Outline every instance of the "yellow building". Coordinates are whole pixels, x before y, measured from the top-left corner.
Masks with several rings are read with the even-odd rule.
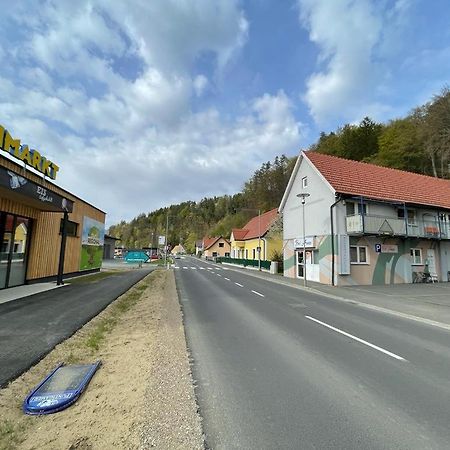
[[[275,252],[282,253],[282,240],[281,235],[278,237],[271,237],[270,232],[278,216],[276,208],[253,218],[241,229],[233,229],[230,237],[231,251],[231,257],[239,259],[259,260],[258,246],[261,248],[261,260],[272,260]]]

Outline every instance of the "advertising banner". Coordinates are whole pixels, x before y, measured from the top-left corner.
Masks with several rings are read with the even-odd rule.
[[[80,265],[80,270],[87,270],[101,267],[103,254],[104,237],[105,231],[103,223],[86,216],[84,216],[83,220],[82,241],[82,245]]]
[[[25,197],[25,201],[28,200],[33,202],[37,208],[44,210],[63,212],[63,211],[72,212],[73,210],[73,202],[70,200],[65,198],[44,186],[35,183],[23,177],[19,174],[10,170],[0,167],[0,187],[9,190],[9,195],[18,195]]]

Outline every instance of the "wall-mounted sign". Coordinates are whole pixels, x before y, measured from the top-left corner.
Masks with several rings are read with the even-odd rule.
[[[56,164],[42,156],[38,150],[29,148],[27,144],[21,144],[21,139],[14,139],[4,127],[0,125],[0,149],[3,150],[18,159],[24,162],[29,166],[35,169],[52,179],[55,179],[59,168]]]
[[[8,189],[16,194],[20,195],[39,202],[40,206],[36,205],[39,209],[52,211],[69,212],[69,213],[73,211],[73,202],[50,190],[43,186],[37,184],[23,177],[17,173],[6,169],[0,166],[0,187]]]
[[[338,238],[339,263],[339,275],[350,275],[350,243],[348,235],[339,235]]]
[[[305,240],[305,244],[304,246],[303,238],[298,238],[294,239],[294,248],[297,249],[305,247],[312,248],[310,247],[315,247],[314,237],[306,237]]]
[[[85,270],[99,268],[101,267],[103,255],[104,235],[105,234],[104,223],[95,220],[85,215],[83,219],[82,246],[80,265],[80,270]]]
[[[375,252],[378,253],[398,253],[398,245],[382,244],[375,244]]]

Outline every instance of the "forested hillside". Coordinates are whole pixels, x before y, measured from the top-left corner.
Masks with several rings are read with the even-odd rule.
[[[359,125],[352,125],[348,124],[329,134],[321,133],[318,142],[312,145],[309,149],[350,159],[366,161],[376,164],[425,174],[437,177],[450,178],[450,88],[444,88],[440,95],[435,95],[431,101],[415,109],[406,117],[393,120],[386,124],[376,123],[366,116]]]
[[[321,134],[317,142],[310,146],[309,150],[330,154],[342,157],[449,179],[450,175],[450,89],[444,88],[440,94],[435,96],[426,104],[416,108],[407,117],[395,119],[385,124],[375,122],[368,117],[364,118],[358,125],[347,124],[333,132]],[[139,248],[157,244],[157,235],[165,234],[166,216],[169,215],[168,242],[173,245],[181,242],[190,253],[194,251],[195,241],[206,235],[218,235],[229,236],[232,228],[243,226],[256,212],[247,209],[260,209],[264,212],[278,206],[297,158],[288,158],[283,155],[270,162],[264,163],[245,184],[241,192],[231,196],[205,198],[199,202],[190,201],[164,208],[145,214],[141,214],[130,222],[122,222],[109,228],[109,234],[121,238],[120,244],[130,248]]]
[[[166,219],[168,213],[168,241],[172,246],[181,242],[190,253],[195,251],[195,241],[207,235],[213,236],[220,235],[229,237],[232,228],[241,227],[252,217],[257,214],[256,208],[264,212],[278,206],[292,171],[296,158],[287,158],[284,154],[270,162],[264,163],[245,184],[242,192],[236,194],[210,198],[205,198],[198,202],[190,201],[164,208],[145,214],[141,214],[129,223],[124,221],[109,228],[109,234],[121,238],[119,244],[131,248],[139,248],[157,245],[157,235],[165,235]]]

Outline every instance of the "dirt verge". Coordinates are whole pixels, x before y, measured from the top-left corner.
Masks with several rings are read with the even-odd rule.
[[[0,391],[0,449],[142,449],[149,448],[172,449],[203,449],[201,424],[196,405],[181,315],[172,271],[158,270],[149,275],[118,299],[69,339],[59,345],[38,364]],[[75,404],[62,412],[45,416],[27,416],[22,413],[22,403],[26,395],[45,375],[61,361],[68,363],[86,363],[101,359],[102,365],[92,380],[87,390]]]

